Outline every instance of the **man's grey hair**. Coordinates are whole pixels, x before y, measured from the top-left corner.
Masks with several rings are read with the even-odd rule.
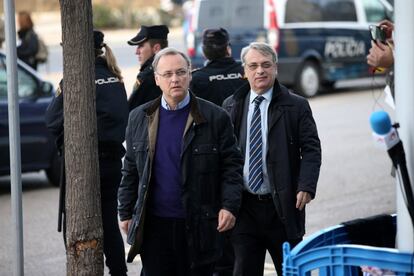
[[[252,42],[247,46],[242,49],[241,54],[241,60],[243,64],[243,66],[246,62],[245,57],[250,50],[253,49],[261,53],[262,55],[267,56],[271,56],[273,63],[277,64],[278,59],[277,54],[275,51],[269,44],[261,42]]]
[[[160,58],[167,55],[178,55],[182,56],[185,60],[188,66],[188,69],[191,69],[191,62],[188,56],[184,53],[172,47],[168,47],[159,51],[155,56],[153,61],[152,66],[155,72],[157,71],[157,68]]]

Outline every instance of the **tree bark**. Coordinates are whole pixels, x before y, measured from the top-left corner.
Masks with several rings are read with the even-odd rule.
[[[62,27],[63,55],[63,83],[64,105],[64,131],[66,178],[66,209],[67,275],[73,276],[90,275],[103,275],[103,236],[101,210],[98,154],[97,149],[97,132],[95,98],[95,68],[94,63],[92,9],[91,0],[60,0]]]

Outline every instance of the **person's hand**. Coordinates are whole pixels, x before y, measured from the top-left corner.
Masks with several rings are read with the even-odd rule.
[[[386,34],[386,38],[389,39],[392,37],[392,33],[394,29],[394,25],[391,21],[387,20],[382,20],[384,21],[379,22],[378,26],[380,26],[380,28],[384,30]]]
[[[370,66],[377,67],[381,67],[388,68],[392,66],[394,62],[393,52],[392,51],[391,47],[386,44],[384,44],[380,42],[375,42],[371,41],[371,47],[367,56],[367,62]]]
[[[128,232],[130,225],[132,221],[132,219],[130,219],[128,220],[120,221],[119,224],[119,226],[124,233],[127,234],[128,234]]]
[[[235,216],[229,211],[225,210],[226,209],[222,209],[219,211],[218,220],[218,225],[217,229],[219,232],[223,232],[229,230],[234,227],[236,220]]]
[[[297,197],[296,208],[300,210],[301,212],[305,206],[307,204],[312,200],[311,195],[307,192],[301,191],[297,193]]]

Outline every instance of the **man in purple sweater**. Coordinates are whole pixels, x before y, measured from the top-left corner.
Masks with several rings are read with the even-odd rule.
[[[153,62],[156,84],[162,89],[162,96],[133,110],[130,114],[126,135],[127,151],[124,162],[123,177],[118,194],[119,204],[120,226],[128,235],[128,243],[132,245],[128,255],[128,262],[132,262],[137,253],[141,255],[146,276],[176,275],[181,276],[212,275],[215,263],[222,253],[224,232],[234,227],[241,201],[243,160],[235,138],[229,116],[222,108],[192,95],[188,89],[191,78],[190,61],[186,55],[172,48],[166,48],[157,53]]]

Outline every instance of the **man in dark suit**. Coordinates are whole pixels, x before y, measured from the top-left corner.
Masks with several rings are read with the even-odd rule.
[[[128,235],[127,241],[132,245],[129,252],[127,261],[131,262],[140,253],[146,276],[211,276],[216,262],[222,254],[223,234],[234,227],[241,200],[243,159],[236,141],[229,116],[221,107],[196,97],[188,89],[191,76],[190,70],[191,64],[189,59],[184,53],[172,48],[165,48],[155,55],[153,64],[156,82],[162,90],[162,96],[135,109],[130,114],[126,135],[127,152],[124,161],[123,176],[118,193],[120,226]]]
[[[286,240],[293,246],[300,242],[305,232],[305,205],[314,198],[321,164],[321,150],[315,122],[307,100],[292,93],[277,81],[277,54],[268,44],[255,42],[242,49],[241,58],[249,85],[242,87],[226,100],[223,105],[230,114],[234,125],[234,130],[245,159],[243,172],[244,184],[243,198],[240,213],[231,238],[235,252],[235,266],[233,275],[241,276],[246,275],[250,276],[263,275],[264,263],[266,250],[268,250],[273,260],[278,275],[282,275],[282,245]]]
[[[130,111],[136,107],[154,99],[161,95],[161,91],[155,82],[154,75],[154,71],[152,67],[152,63],[155,55],[157,53],[162,49],[168,47],[168,42],[167,38],[169,31],[168,27],[165,25],[156,25],[152,26],[141,26],[141,27],[138,33],[135,37],[128,41],[128,44],[132,46],[136,46],[136,54],[141,65],[139,74],[138,72],[136,83],[134,85],[132,93],[128,100]]]

